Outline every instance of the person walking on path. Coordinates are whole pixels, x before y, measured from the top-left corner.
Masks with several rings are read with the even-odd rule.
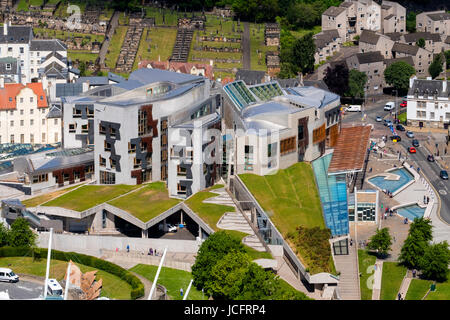
[[[127,252],[129,252],[129,248],[130,250],[128,243],[126,248],[127,250]]]
[[[183,297],[183,290],[184,289],[180,288],[180,296]]]

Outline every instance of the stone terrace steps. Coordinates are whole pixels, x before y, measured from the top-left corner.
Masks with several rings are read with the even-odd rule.
[[[194,31],[190,29],[186,28],[178,28],[177,32],[175,44],[173,48],[172,55],[170,61],[187,62],[190,49]]]
[[[344,255],[334,256],[337,271],[341,271],[338,287],[340,295],[343,300],[361,300],[360,291],[358,277],[357,260],[357,256],[356,246],[349,246],[349,255]]]

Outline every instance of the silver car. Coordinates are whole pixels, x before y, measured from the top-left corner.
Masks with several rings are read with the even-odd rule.
[[[414,133],[411,131],[406,131],[406,136],[410,138],[414,138]]]

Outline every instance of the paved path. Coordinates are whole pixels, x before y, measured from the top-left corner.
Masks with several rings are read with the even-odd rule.
[[[249,26],[248,22],[244,22],[244,28],[242,38],[242,47],[243,53],[242,57],[243,61],[243,69],[248,70],[252,69],[251,68],[251,58],[250,35]]]
[[[100,58],[100,62],[99,62],[101,66],[103,65],[105,61],[105,57],[107,53],[110,41],[118,24],[120,13],[119,11],[115,11],[111,19],[110,24],[110,28],[108,33],[104,41],[100,50],[99,56]]]
[[[380,300],[381,286],[382,277],[382,273],[383,261],[378,259],[377,259],[375,263],[374,281],[373,286],[372,296],[372,300]]]
[[[148,300],[148,296],[149,296],[152,285],[152,282],[151,282],[146,278],[134,272],[130,271],[131,273],[140,279],[144,286],[144,292],[145,292],[144,296],[136,300]]]
[[[359,278],[357,262],[357,246],[355,243],[351,246],[349,246],[349,255],[338,255],[334,256],[336,270],[340,272],[338,288],[342,300],[359,300],[361,299],[359,283]]]
[[[412,279],[412,272],[409,270],[408,270],[406,275],[403,280],[401,284],[399,292],[401,295],[402,299],[405,299],[408,290]],[[396,298],[397,300],[398,298],[398,294]]]

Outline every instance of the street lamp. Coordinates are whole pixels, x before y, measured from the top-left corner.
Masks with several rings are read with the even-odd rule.
[[[398,93],[397,89],[392,90],[395,91],[396,95],[395,102],[395,120],[397,120],[398,112],[398,106],[397,99]]]

